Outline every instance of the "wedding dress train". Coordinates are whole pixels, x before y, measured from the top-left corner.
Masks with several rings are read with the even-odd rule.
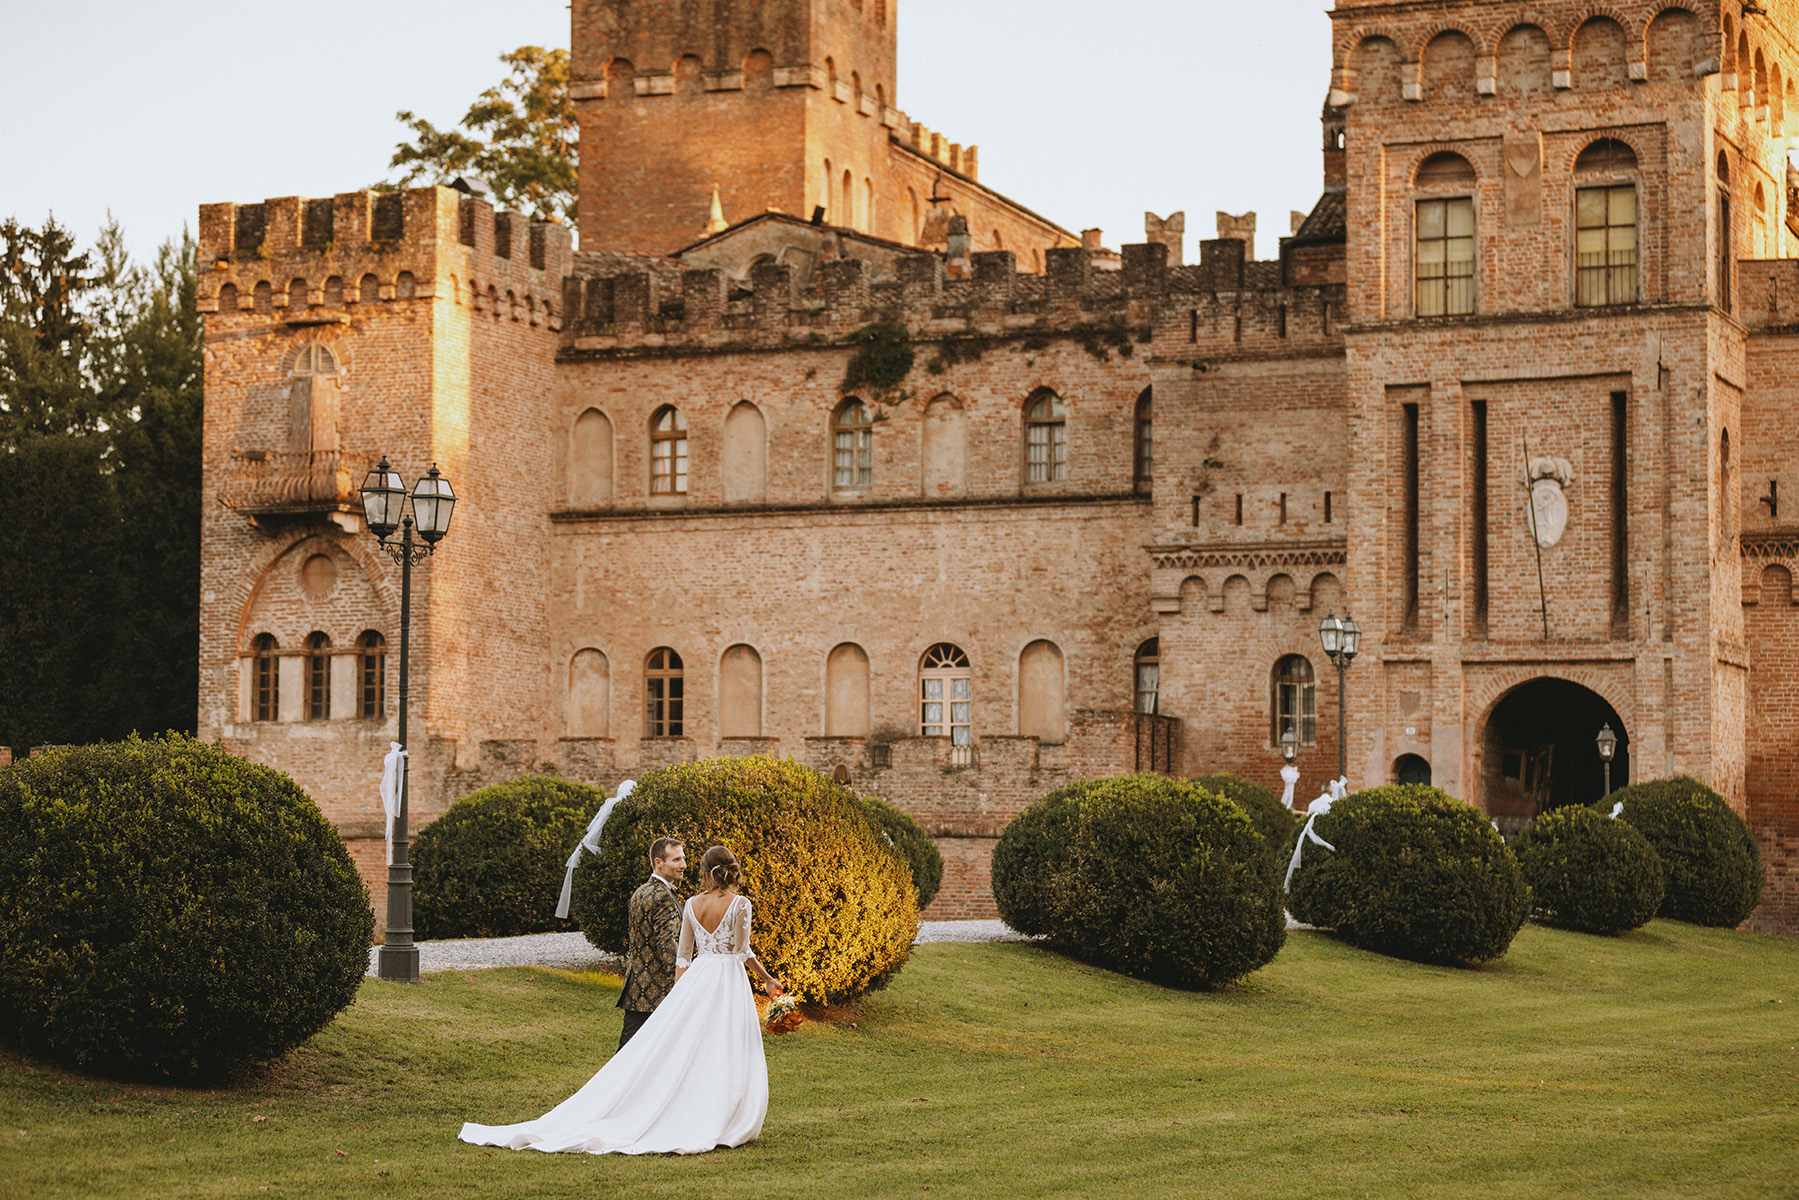
[[[699,1153],[747,1142],[759,1136],[768,1107],[768,1077],[758,1017],[744,964],[750,953],[750,900],[736,895],[712,932],[699,925],[691,899],[684,908],[676,966],[688,968],[640,1030],[581,1089],[537,1120],[499,1126],[465,1123],[458,1137],[467,1143],[551,1152],[624,1153]]]

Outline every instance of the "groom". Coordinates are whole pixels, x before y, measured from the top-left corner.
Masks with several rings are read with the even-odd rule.
[[[653,873],[630,897],[628,915],[629,940],[625,963],[625,979],[618,1006],[625,1010],[619,1045],[621,1049],[635,1035],[673,986],[682,908],[674,888],[685,872],[684,846],[677,838],[657,838],[651,849]]]

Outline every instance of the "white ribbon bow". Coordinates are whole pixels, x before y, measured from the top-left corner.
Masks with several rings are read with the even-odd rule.
[[[616,795],[605,802],[591,822],[582,840],[568,859],[565,877],[555,915],[561,919],[567,919],[572,897],[572,882],[574,872],[584,851],[598,856],[600,834],[614,806],[634,790],[635,782],[628,780],[621,784]]]
[[[1319,796],[1308,807],[1308,818],[1292,854],[1283,886],[1284,890],[1290,891],[1290,882],[1301,862],[1303,848],[1308,840],[1334,852],[1335,847],[1317,835],[1313,827],[1317,819],[1330,811],[1333,801],[1331,795],[1327,793]],[[1338,786],[1334,780],[1331,786],[1333,790]]]
[[[400,811],[401,787],[407,753],[397,742],[390,742],[390,750],[384,758],[380,795],[386,818],[386,862],[390,867],[393,862],[393,839],[394,823]]]
[[[1282,767],[1281,774],[1285,786],[1281,802],[1284,808],[1291,809],[1295,788],[1300,772],[1296,766],[1289,764]]]
[[[1624,807],[1623,802],[1616,802],[1613,807],[1609,815],[1610,819],[1616,819],[1620,817]]]

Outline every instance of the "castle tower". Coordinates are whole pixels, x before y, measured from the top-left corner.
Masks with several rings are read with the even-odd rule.
[[[571,239],[561,226],[530,222],[444,188],[203,206],[199,222],[200,306],[206,323],[199,734],[289,773],[312,795],[351,847],[379,908],[384,899],[380,763],[397,729],[400,572],[364,530],[357,486],[383,453],[411,481],[436,462],[461,500],[448,539],[414,575],[411,675],[412,828],[417,829],[459,795],[448,779],[479,764],[479,746],[539,738],[546,658],[547,424],[540,406],[549,389]]]
[[[740,220],[773,208],[803,217],[823,206],[828,223],[894,236],[897,232],[878,200],[875,180],[886,173],[888,129],[900,123],[895,103],[895,3],[891,0],[726,0],[702,7],[658,0],[576,0],[573,10],[573,87],[581,116],[581,224],[584,249],[672,252],[703,234],[714,184],[729,220]]]
[[[1601,776],[1593,735],[1606,722],[1626,741],[1613,783],[1689,772],[1743,804],[1748,687],[1739,560],[1746,340],[1737,259],[1790,253],[1785,229],[1785,41],[1795,6],[1781,0],[1765,18],[1739,16],[1737,4],[1687,9],[1631,2],[1601,10],[1569,0],[1531,6],[1475,0],[1433,6],[1337,0],[1332,107],[1343,113],[1348,246],[1353,601],[1369,640],[1350,680],[1364,724],[1352,737],[1351,778],[1377,780],[1421,773],[1505,820],[1586,792]]]

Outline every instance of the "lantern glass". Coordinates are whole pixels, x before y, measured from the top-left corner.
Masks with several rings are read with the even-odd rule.
[[[1290,727],[1281,734],[1281,748],[1284,759],[1290,763],[1296,758],[1296,734]]]
[[[360,489],[367,525],[377,537],[384,540],[399,527],[403,515],[406,492],[403,480],[392,468],[384,456],[375,468],[368,472]]]
[[[1597,747],[1602,760],[1609,763],[1613,760],[1618,739],[1607,721],[1602,727],[1596,738]]]
[[[1339,652],[1343,628],[1343,624],[1334,614],[1334,609],[1320,623],[1319,632],[1325,652],[1334,659]]]
[[[413,492],[413,509],[421,539],[433,545],[447,533],[456,499],[449,481],[441,476],[437,467],[434,463],[426,475],[419,480]]]
[[[1341,651],[1346,659],[1352,659],[1358,654],[1361,635],[1360,627],[1347,612],[1341,624],[1342,632]]]

